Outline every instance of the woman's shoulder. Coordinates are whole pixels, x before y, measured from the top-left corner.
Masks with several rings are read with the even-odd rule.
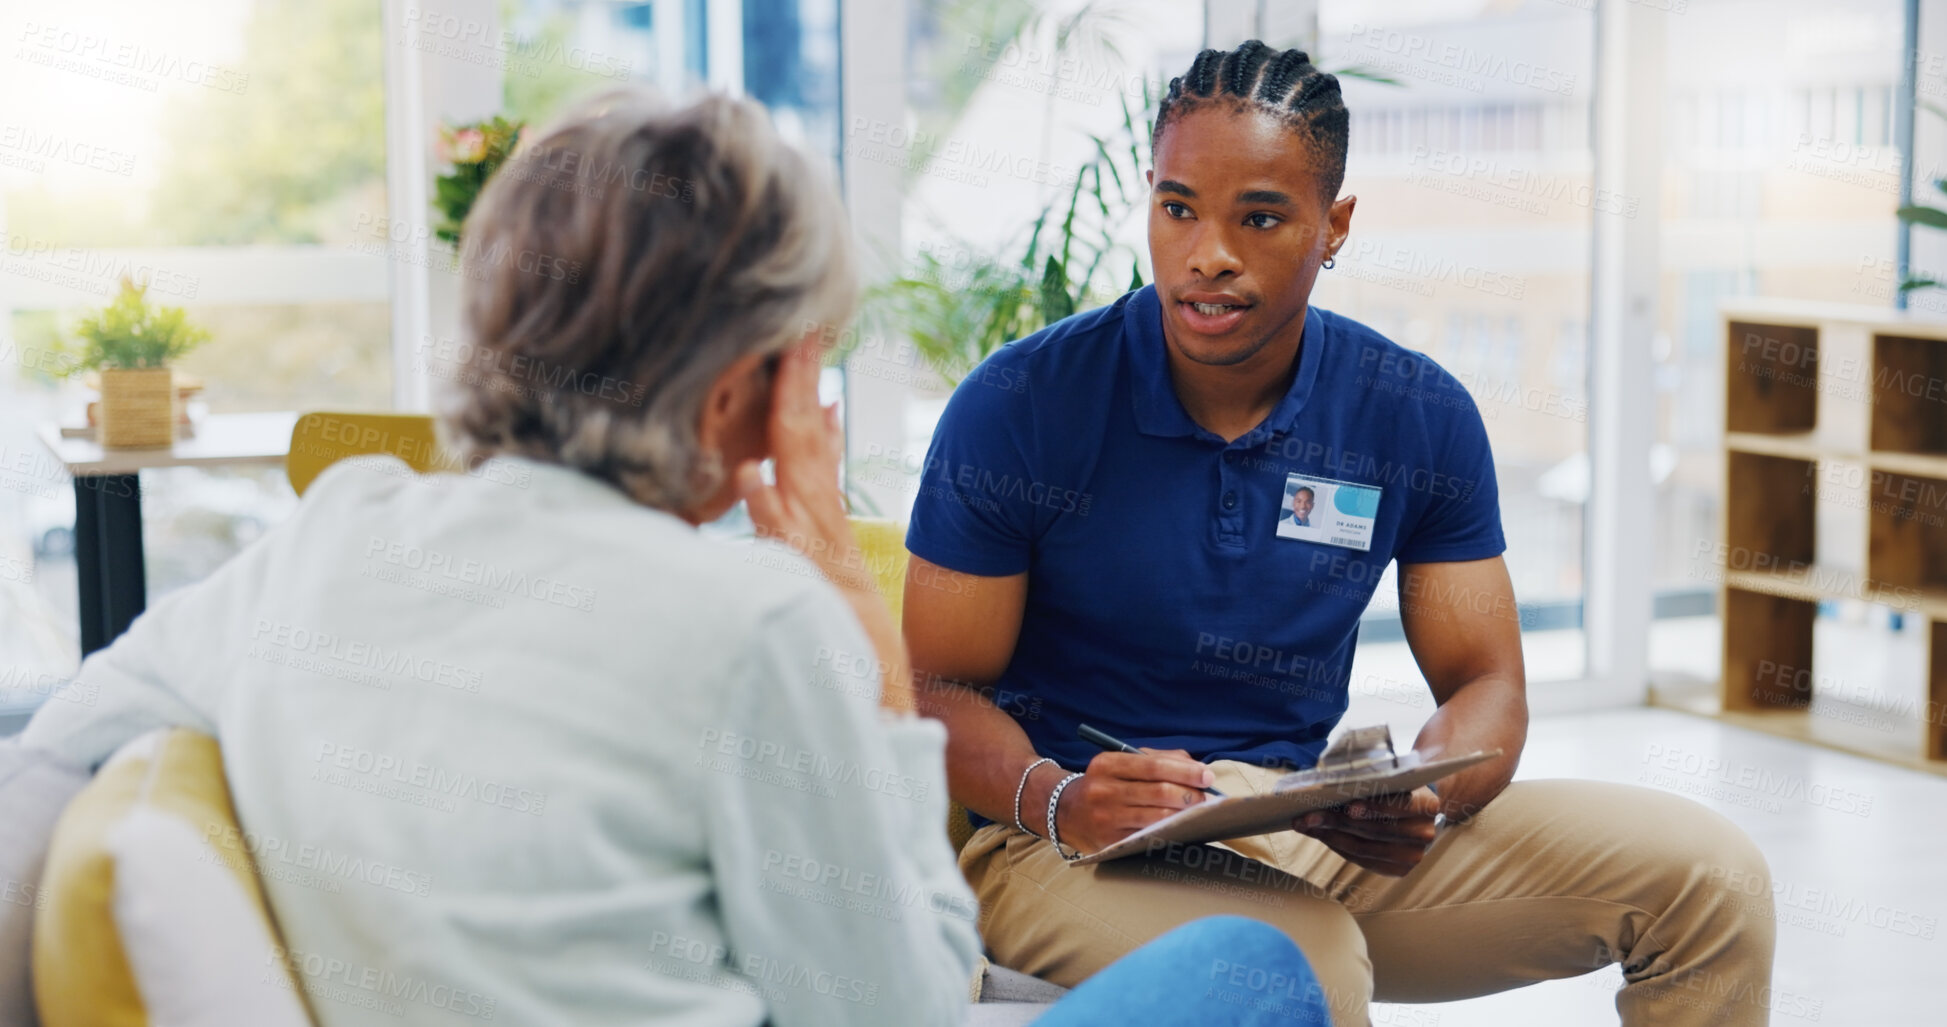
[[[561,525],[561,534],[548,542],[561,579],[584,581],[599,605],[615,604],[614,614],[632,622],[654,617],[671,636],[705,640],[731,653],[767,641],[761,637],[782,620],[845,609],[844,601],[811,560],[783,540],[718,537],[703,533],[666,514],[640,508],[586,516]],[[829,624],[826,617],[811,618]]]
[[[292,527],[308,550],[365,550],[367,537],[402,543],[408,564],[423,550],[428,566],[437,556],[441,573],[456,573],[464,583],[520,597],[531,628],[546,625],[559,637],[616,636],[667,653],[680,646],[689,669],[709,677],[756,648],[775,645],[778,623],[831,625],[845,603],[811,561],[782,540],[716,538],[669,514],[633,503],[595,482],[572,481],[552,468],[537,469],[529,486],[451,475],[419,476],[394,458],[363,458],[333,466],[313,484]]]

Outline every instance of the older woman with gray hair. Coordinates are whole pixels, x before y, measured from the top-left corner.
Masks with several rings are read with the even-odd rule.
[[[962,1022],[979,952],[976,909],[945,835],[944,730],[914,715],[904,644],[861,564],[840,493],[838,424],[816,395],[825,326],[847,321],[857,292],[847,221],[826,176],[778,137],[760,107],[718,96],[680,107],[628,92],[591,101],[525,144],[489,184],[466,226],[465,337],[445,346],[437,416],[461,472],[417,477],[389,457],[346,460],[316,480],[293,517],[202,582],[167,596],[79,672],[98,704],[49,703],[28,726],[23,743],[91,766],[154,726],[188,726],[218,737],[238,816],[249,834],[413,873],[414,893],[353,881],[334,892],[292,875],[265,876],[266,893],[288,947],[399,979],[436,982],[513,1024],[948,1024]],[[1054,1007],[1046,1023],[1136,1019],[1152,1023],[1319,1022],[1315,998],[1211,993],[1220,975],[1310,985],[1296,947],[1266,926],[1235,919],[1190,926],[1111,968]],[[309,989],[313,1014],[328,1027],[393,1020],[328,988]],[[732,545],[697,533],[743,499],[761,532],[755,544]]]

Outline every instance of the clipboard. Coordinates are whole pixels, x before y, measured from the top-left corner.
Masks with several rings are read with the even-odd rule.
[[[1291,822],[1303,813],[1377,795],[1408,792],[1502,754],[1500,749],[1457,756],[1432,757],[1416,750],[1396,754],[1388,727],[1382,725],[1347,731],[1331,744],[1314,767],[1284,775],[1268,794],[1210,799],[1157,822],[1105,848],[1071,863],[1078,866],[1142,855],[1171,844],[1189,844],[1230,840],[1290,829]]]

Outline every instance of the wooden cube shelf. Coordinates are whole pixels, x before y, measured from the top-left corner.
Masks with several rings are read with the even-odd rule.
[[[1728,324],[1727,425],[1729,431],[1776,434],[1812,431],[1816,423],[1818,405],[1817,374],[1818,368],[1819,334],[1817,326],[1768,324],[1734,321]]]
[[[1725,456],[1728,484],[1725,496],[1725,541],[1729,549],[1726,560],[1731,569],[1762,569],[1815,562],[1817,462],[1783,457],[1732,451]]]
[[[1929,760],[1947,761],[1947,621],[1933,621],[1930,630],[1928,666],[1929,690],[1923,713],[1923,722],[1925,730],[1925,758]]]
[[[1726,406],[1720,602],[1724,656],[1716,711],[1735,723],[1947,774],[1947,324],[1919,321],[1900,311],[1788,301],[1742,300],[1724,310]],[[1814,626],[1822,604],[1838,599],[1889,605],[1924,638],[1926,685],[1904,745],[1889,749],[1884,738],[1838,732],[1806,715],[1813,705]],[[1825,502],[1828,521],[1821,537],[1819,503]]]
[[[1871,578],[1889,585],[1947,593],[1947,480],[1915,476],[1887,470],[1876,470],[1867,497],[1869,504],[1869,571]]]
[[[1947,455],[1947,343],[1934,339],[1876,333],[1873,342],[1871,448],[1893,452]]]
[[[1778,596],[1737,588],[1727,588],[1724,593],[1724,656],[1723,703],[1726,710],[1749,710],[1805,707],[1810,703],[1813,625],[1817,610],[1816,602]]]

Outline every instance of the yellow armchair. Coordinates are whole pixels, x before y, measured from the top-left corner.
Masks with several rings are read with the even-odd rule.
[[[333,463],[351,456],[379,454],[395,455],[420,473],[452,465],[439,446],[432,417],[424,415],[329,412],[314,412],[301,415],[294,427],[287,462],[287,477],[296,493],[301,497],[313,480]]]
[[[904,535],[896,521],[882,518],[851,517],[850,521],[866,564],[873,574],[879,591],[886,602],[896,623],[900,623],[903,612],[903,590],[909,556],[903,541]]]
[[[888,519],[853,517],[851,522],[866,565],[873,573],[879,590],[891,610],[895,623],[902,623],[904,583],[910,554],[904,546],[904,535],[897,523]],[[964,847],[974,830],[965,807],[957,802],[950,802],[947,826],[950,839],[956,851]]]

